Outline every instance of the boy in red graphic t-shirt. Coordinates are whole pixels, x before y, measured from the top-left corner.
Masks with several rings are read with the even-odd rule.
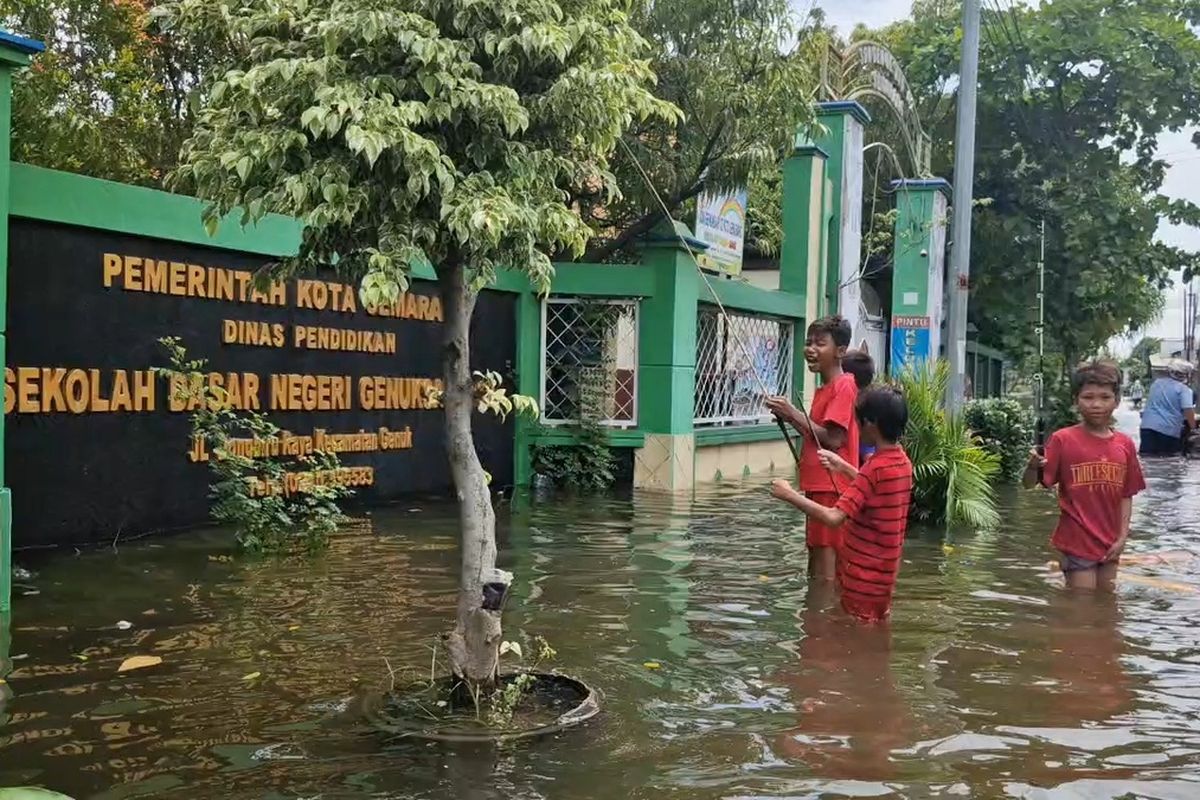
[[[821,376],[822,384],[815,393],[810,413],[807,417],[786,398],[779,396],[768,398],[767,407],[776,416],[788,422],[801,434],[802,442],[798,477],[800,488],[811,500],[831,508],[850,481],[845,476],[834,474],[821,464],[817,451],[824,449],[835,451],[851,465],[857,466],[859,458],[859,432],[854,410],[858,391],[854,376],[843,371],[841,363],[851,339],[851,326],[839,315],[816,320],[808,327],[804,353],[810,371]],[[809,575],[816,579],[833,580],[836,574],[836,554],[839,541],[839,531],[809,517],[806,534],[809,553]]]
[[[856,412],[864,440],[876,447],[874,454],[858,470],[837,454],[823,449],[818,455],[822,464],[853,481],[831,509],[798,493],[783,480],[774,481],[773,495],[794,505],[814,520],[833,530],[841,529],[843,533],[837,560],[837,570],[843,608],[861,621],[878,622],[887,618],[899,568],[909,515],[913,480],[912,464],[898,441],[907,426],[908,412],[904,396],[895,387],[879,386],[867,389],[858,399]]]
[[[1030,489],[1039,483],[1047,488],[1058,487],[1060,518],[1050,544],[1060,552],[1060,565],[1069,588],[1113,590],[1119,559],[1129,534],[1133,497],[1146,487],[1134,442],[1127,436],[1111,429],[1112,417],[1120,399],[1120,373],[1116,366],[1105,362],[1093,362],[1080,367],[1072,377],[1072,391],[1082,423],[1055,432],[1046,443],[1044,456],[1033,450],[1022,483]]]

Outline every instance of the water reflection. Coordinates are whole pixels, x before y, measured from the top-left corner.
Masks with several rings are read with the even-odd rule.
[[[863,626],[841,613],[829,584],[815,584],[809,589],[800,619],[801,637],[797,649],[797,658],[777,673],[775,678],[789,689],[797,720],[796,726],[776,737],[776,750],[792,764],[801,765],[821,778],[887,781],[898,774],[891,756],[893,750],[907,743],[911,734],[910,712],[897,688],[891,666],[892,644],[889,624]]]
[[[315,560],[233,560],[227,537],[214,533],[43,560],[35,596],[19,596],[9,642],[0,631],[0,672],[16,695],[0,705],[0,785],[44,783],[79,798],[556,798],[912,797],[1200,797],[1200,622],[1200,587],[1193,560],[1132,567],[1116,598],[1067,596],[1044,573],[1054,503],[1047,495],[1007,494],[1004,528],[982,536],[915,530],[907,546],[891,624],[867,629],[843,623],[830,596],[810,592],[803,577],[805,550],[800,520],[779,511],[759,485],[730,485],[683,500],[662,496],[533,503],[501,514],[502,563],[518,573],[506,624],[511,638],[544,634],[559,652],[559,665],[603,690],[606,713],[593,725],[549,739],[499,748],[425,745],[390,740],[362,723],[357,698],[393,671],[413,678],[438,668],[429,645],[448,623],[456,571],[456,521],[451,509],[433,506],[378,513]],[[1133,550],[1200,549],[1200,464],[1149,464],[1151,488],[1135,513]],[[162,666],[117,674],[122,659],[141,654],[163,657]]]

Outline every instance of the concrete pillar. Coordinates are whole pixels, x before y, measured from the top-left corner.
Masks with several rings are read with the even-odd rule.
[[[685,225],[676,221],[672,229],[661,229],[645,243],[642,263],[654,273],[655,293],[642,301],[639,318],[638,422],[646,436],[644,445],[634,452],[634,487],[672,491],[691,490],[694,485],[694,457],[695,443],[693,431],[695,392],[697,310],[700,286],[695,264],[683,241],[698,255],[707,247],[695,239]]]
[[[825,277],[822,287],[825,313],[839,313],[850,321],[853,331],[852,341],[856,343],[862,338],[865,321],[860,318],[861,288],[858,278],[861,264],[862,227],[863,169],[865,130],[871,119],[866,109],[855,101],[822,102],[818,107],[819,132],[815,143],[828,154],[827,175],[832,190],[829,196],[831,215],[829,222]]]
[[[45,48],[41,43],[0,31],[0,362],[6,363],[8,234],[10,199],[12,72],[28,65],[32,57]],[[0,416],[0,618],[11,608],[11,549],[11,497],[5,481],[4,464],[4,419]]]
[[[896,375],[909,365],[915,366],[926,360],[938,358],[945,305],[945,258],[948,200],[951,187],[944,179],[895,181],[892,186],[896,191],[898,216],[896,220],[891,330],[890,373]]]
[[[531,290],[517,293],[516,353],[517,392],[530,397],[538,398],[541,384],[541,328],[542,322],[540,300]],[[532,453],[533,434],[539,423],[518,414],[514,424],[514,468],[513,475],[514,493],[518,493],[531,485],[533,476]]]
[[[802,351],[806,323],[821,316],[822,288],[825,284],[827,196],[827,153],[798,134],[795,149],[783,166],[782,205],[783,234],[780,258],[780,290],[802,296],[805,300],[805,319],[797,326],[793,359],[793,401],[803,398],[806,408],[810,405],[816,382],[809,379]]]

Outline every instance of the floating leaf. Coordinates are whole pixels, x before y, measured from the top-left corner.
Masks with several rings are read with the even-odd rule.
[[[759,577],[759,581],[762,582],[768,582],[770,581],[770,577],[766,575],[760,575]]]
[[[287,630],[290,631],[294,631],[299,630],[301,626],[299,625],[290,625],[292,626],[288,626]]]
[[[157,656],[135,656],[124,660],[118,669],[119,673],[155,666],[162,663],[162,658]]]
[[[256,671],[243,676],[241,680],[246,681],[251,681],[261,677],[261,672]]]
[[[643,665],[646,669],[653,670],[657,670],[661,669],[661,664],[656,661],[646,661]]]
[[[81,654],[73,654],[73,657],[82,662],[88,661],[88,656]]]
[[[944,554],[949,555],[953,553],[955,549],[953,545],[947,544],[943,544],[942,549]]]
[[[0,788],[0,800],[73,800],[70,797],[50,790],[38,787],[15,787],[13,788]]]

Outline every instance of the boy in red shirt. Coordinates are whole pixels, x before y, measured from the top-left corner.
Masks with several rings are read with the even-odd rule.
[[[1033,450],[1022,483],[1029,489],[1040,483],[1047,488],[1058,487],[1060,518],[1050,544],[1060,552],[1060,566],[1070,588],[1114,590],[1119,559],[1129,534],[1133,497],[1147,487],[1133,441],[1127,436],[1112,429],[1112,416],[1120,401],[1120,371],[1112,364],[1094,361],[1079,368],[1072,377],[1073,395],[1082,423],[1055,432],[1046,443],[1044,456]]]
[[[815,393],[810,415],[806,416],[785,397],[777,396],[768,398],[767,407],[776,416],[790,423],[803,438],[799,468],[799,487],[812,501],[832,508],[850,481],[822,465],[818,453],[822,449],[833,450],[849,464],[856,466],[859,462],[859,431],[854,411],[858,391],[854,376],[842,371],[842,361],[851,338],[851,328],[848,322],[838,315],[815,320],[808,328],[804,353],[810,371],[821,376],[822,384]],[[836,574],[836,556],[839,539],[838,530],[810,517],[806,533],[809,556],[809,577],[832,581]]]
[[[813,520],[832,530],[844,529],[837,564],[843,609],[861,621],[878,622],[887,619],[898,573],[909,514],[913,479],[912,465],[899,441],[907,425],[908,409],[903,395],[893,386],[878,386],[867,389],[858,400],[856,412],[863,439],[875,447],[875,451],[859,471],[836,453],[822,449],[818,458],[826,466],[853,481],[833,507],[827,507],[797,492],[784,479],[775,480],[772,495],[797,507]]]

